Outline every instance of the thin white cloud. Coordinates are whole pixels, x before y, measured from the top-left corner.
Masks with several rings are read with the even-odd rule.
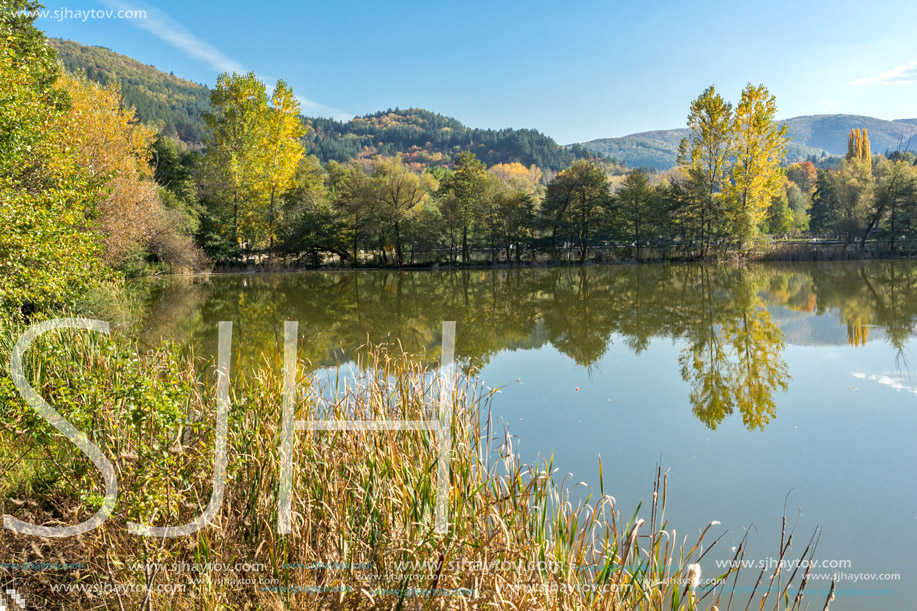
[[[147,18],[131,20],[131,24],[146,30],[165,42],[182,51],[185,55],[202,62],[218,72],[244,72],[242,65],[228,57],[215,47],[197,37],[172,18],[158,9],[144,4],[140,7],[138,3],[129,3],[118,0],[101,0],[103,4],[112,8],[123,10],[144,10]]]
[[[138,2],[129,3],[121,0],[100,0],[104,4],[112,8],[124,10],[143,10],[146,14],[146,19],[134,19],[129,22],[145,30],[179,50],[189,57],[205,64],[216,72],[241,73],[247,72],[243,65],[227,56],[214,46],[196,36],[179,23],[157,8]],[[352,113],[316,102],[302,96],[297,96],[301,106],[302,114],[309,116],[323,116],[345,121],[353,117]],[[277,79],[261,77],[272,88]]]
[[[853,372],[852,376],[859,379],[864,380],[874,381],[882,385],[888,386],[893,389],[899,391],[903,391],[917,394],[917,387],[911,379],[909,375],[904,375],[900,373],[895,373],[869,374],[858,372]]]
[[[917,83],[917,60],[908,64],[899,66],[880,73],[872,77],[858,79],[852,82],[853,85],[861,85],[873,83],[890,84],[904,84]]]

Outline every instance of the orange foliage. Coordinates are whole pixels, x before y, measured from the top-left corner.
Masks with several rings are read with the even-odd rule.
[[[812,162],[806,161],[804,162],[791,164],[786,171],[787,178],[798,186],[804,194],[809,195],[814,191],[817,179],[817,170]]]

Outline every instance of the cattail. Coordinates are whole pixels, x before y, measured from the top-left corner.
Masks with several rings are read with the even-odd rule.
[[[698,563],[694,563],[687,566],[686,580],[691,588],[696,588],[700,585],[701,573],[702,573],[700,565]]]

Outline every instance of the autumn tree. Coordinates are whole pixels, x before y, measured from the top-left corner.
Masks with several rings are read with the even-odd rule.
[[[64,120],[63,128],[67,138],[75,143],[79,159],[96,181],[105,184],[105,196],[97,206],[99,227],[103,236],[103,260],[111,266],[128,270],[139,270],[151,256],[176,270],[194,270],[204,266],[204,259],[188,233],[182,230],[186,227],[185,210],[167,207],[164,203],[150,163],[155,133],[138,122],[132,109],[124,107],[123,101],[116,88],[103,86],[83,78],[66,75],[59,80],[60,86],[71,96],[71,107]]]
[[[271,107],[268,112],[267,127],[264,137],[263,150],[266,157],[264,168],[265,174],[264,178],[269,200],[268,220],[269,252],[273,255],[277,221],[278,200],[283,193],[293,188],[295,175],[305,152],[302,140],[306,130],[300,118],[300,105],[292,90],[284,81],[280,80],[276,85],[271,97]]]
[[[784,175],[781,165],[785,155],[788,140],[786,125],[776,124],[775,117],[777,110],[774,96],[762,85],[755,86],[748,84],[744,89],[739,103],[736,107],[731,128],[733,141],[732,147],[735,152],[735,159],[731,169],[731,183],[728,187],[728,212],[732,237],[737,241],[740,252],[746,252],[758,235],[759,226],[766,215],[768,206],[780,193],[784,180]]]
[[[805,196],[810,196],[813,192],[816,186],[817,176],[817,170],[814,164],[810,160],[805,162],[795,163],[789,165],[786,170],[787,179],[795,184]]]
[[[846,160],[859,160],[871,163],[871,148],[866,128],[860,129],[855,127],[850,133],[848,137],[848,150],[846,156]]]
[[[488,172],[498,178],[509,187],[535,197],[539,196],[543,190],[543,186],[541,182],[543,174],[541,170],[535,165],[531,165],[527,167],[517,162],[495,164],[487,169]]]

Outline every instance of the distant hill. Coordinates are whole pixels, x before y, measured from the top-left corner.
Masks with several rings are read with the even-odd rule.
[[[910,139],[917,135],[917,120],[909,119],[897,121],[889,121],[866,116],[837,114],[839,115],[821,115],[796,117],[787,121],[789,134],[794,144],[799,144],[822,149],[833,155],[845,155],[847,151],[847,141],[850,131],[855,128],[867,128],[872,152],[878,154],[890,150],[904,149],[908,146]],[[911,149],[917,142],[917,138],[913,138]]]
[[[412,108],[389,110],[355,118],[345,123],[323,118],[305,119],[310,128],[308,136],[310,150],[323,161],[332,160],[342,161],[379,154],[386,155],[402,154],[406,162],[424,166],[449,163],[453,156],[464,150],[470,150],[488,165],[499,163],[518,162],[526,166],[534,164],[543,169],[559,171],[569,166],[576,159],[597,155],[583,146],[563,147],[551,138],[533,129],[503,129],[499,130],[468,128],[455,119],[422,109]]]
[[[665,170],[677,165],[678,146],[681,140],[688,135],[688,130],[683,128],[638,133],[618,138],[599,139],[583,143],[582,146],[607,156],[631,168],[644,167],[652,169]],[[825,150],[804,145],[791,139],[787,153],[787,160],[791,162],[805,160],[812,156],[819,158],[830,155]],[[846,134],[844,140],[844,153],[846,153]]]
[[[801,161],[813,156],[820,158],[829,155],[845,155],[847,150],[847,138],[852,129],[865,127],[868,131],[873,153],[883,153],[888,150],[906,149],[910,143],[910,150],[917,149],[917,119],[906,119],[891,121],[856,115],[818,115],[797,117],[785,121],[791,139],[787,154],[787,161]],[[675,166],[679,142],[688,134],[687,128],[638,133],[618,138],[598,139],[583,143],[585,147],[608,156],[630,167],[645,167],[657,169],[667,169]]]
[[[209,109],[209,88],[169,74],[103,47],[82,45],[73,41],[53,38],[47,42],[55,49],[66,70],[72,73],[83,74],[91,80],[104,84],[118,83],[125,103],[134,108],[141,122],[156,127],[165,134],[172,136],[192,145],[201,145],[206,130],[200,115]]]

